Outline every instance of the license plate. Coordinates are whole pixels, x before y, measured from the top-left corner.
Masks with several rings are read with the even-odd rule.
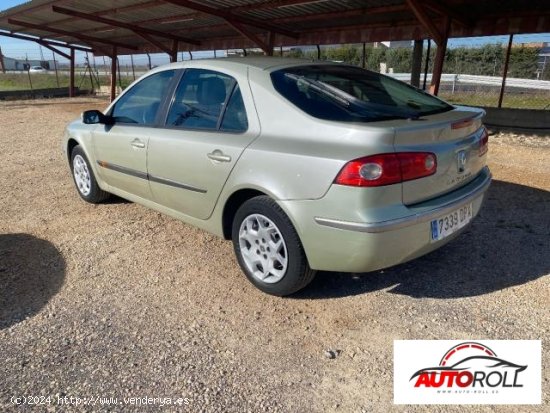
[[[431,220],[431,241],[433,242],[441,240],[462,228],[470,222],[473,216],[473,205],[470,203],[458,209],[435,220]]]

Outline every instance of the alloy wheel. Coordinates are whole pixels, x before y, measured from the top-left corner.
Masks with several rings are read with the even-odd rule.
[[[288,265],[288,254],[285,242],[281,232],[274,222],[265,216],[260,214],[251,214],[242,221],[239,231],[239,240],[240,252],[244,262],[251,274],[260,281],[267,283],[275,283],[281,280],[285,276]]]
[[[76,155],[73,160],[73,173],[75,182],[80,193],[84,196],[88,196],[91,191],[91,177],[89,172],[88,167],[84,159],[81,155]]]

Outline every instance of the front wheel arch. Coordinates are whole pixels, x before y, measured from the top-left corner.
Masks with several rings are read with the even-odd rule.
[[[74,138],[70,138],[67,143],[67,150],[66,155],[67,153],[67,159],[69,163],[72,161],[72,153],[75,147],[80,145],[79,144]]]
[[[70,154],[70,166],[71,172],[77,191],[81,198],[87,202],[95,204],[99,203],[109,198],[110,194],[102,189],[99,185],[96,177],[95,172],[87,155],[81,145],[75,145]],[[84,194],[77,181],[77,176],[82,174],[75,172],[75,159],[78,157],[80,163],[85,170],[86,179],[88,183],[88,192]],[[80,182],[82,175],[78,180]]]

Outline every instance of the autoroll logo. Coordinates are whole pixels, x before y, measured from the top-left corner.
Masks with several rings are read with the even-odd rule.
[[[541,348],[540,341],[505,340],[493,341],[409,341],[394,341],[394,402],[400,404],[538,404],[541,400]]]
[[[524,387],[518,380],[518,375],[526,369],[527,365],[522,366],[497,357],[496,353],[488,347],[480,343],[474,342],[466,342],[455,345],[443,355],[438,366],[420,369],[412,375],[411,379],[414,383],[414,387],[448,388],[446,389],[457,388],[461,389],[470,388],[488,389],[502,387]]]

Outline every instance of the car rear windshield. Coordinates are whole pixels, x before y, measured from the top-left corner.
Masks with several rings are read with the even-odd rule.
[[[276,90],[283,96],[295,105],[310,115],[321,119],[338,121],[355,122],[368,122],[393,119],[414,119],[424,116],[448,111],[453,109],[453,107],[429,94],[390,77],[352,66],[338,65],[307,65],[283,69],[271,73],[272,82]]]

